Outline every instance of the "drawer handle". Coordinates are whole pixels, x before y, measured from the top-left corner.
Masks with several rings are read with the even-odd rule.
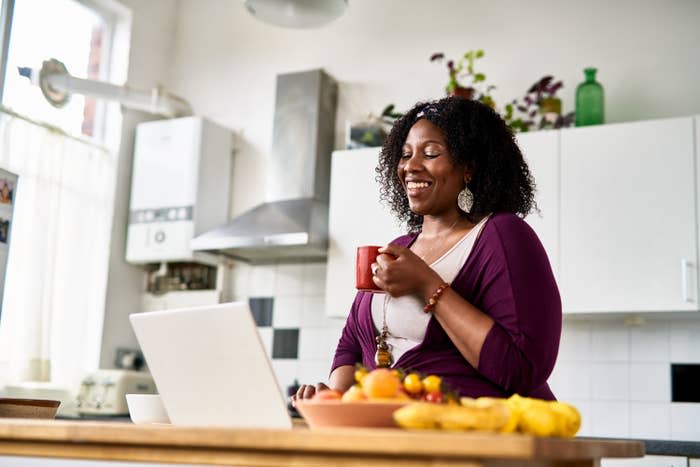
[[[682,298],[685,303],[694,303],[694,293],[691,297],[691,292],[694,288],[690,281],[694,279],[694,263],[689,260],[685,258],[681,260],[682,286]]]

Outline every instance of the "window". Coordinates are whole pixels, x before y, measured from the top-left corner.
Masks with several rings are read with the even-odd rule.
[[[38,87],[17,72],[19,66],[40,69],[43,61],[53,58],[63,62],[70,74],[79,78],[105,79],[107,75],[107,50],[109,43],[109,25],[97,11],[75,0],[15,0],[3,97],[3,105],[25,116],[57,126],[70,134],[102,139],[102,120],[99,114],[102,108],[95,100],[76,94],[72,95],[64,108],[54,108],[43,96]]]
[[[70,74],[79,78],[123,82],[126,75],[130,32],[130,12],[115,0],[2,0],[4,6],[0,31],[10,31],[0,37],[8,59],[0,54],[0,86],[3,106],[0,110],[0,168],[19,176],[9,225],[11,230],[0,320],[0,382],[48,381],[70,389],[86,371],[97,369],[101,342],[117,164],[118,143],[121,132],[121,117],[118,104],[93,101],[75,93],[64,108],[53,108],[43,96],[40,88],[18,73],[17,67],[40,69],[43,61],[54,58],[64,63]],[[0,248],[2,244],[3,213],[0,209]],[[54,131],[45,122],[64,131]]]

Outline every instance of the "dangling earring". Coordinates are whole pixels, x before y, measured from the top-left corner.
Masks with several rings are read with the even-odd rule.
[[[469,189],[465,183],[465,187],[460,192],[457,199],[459,208],[466,213],[470,212],[472,208],[474,199],[473,193]]]

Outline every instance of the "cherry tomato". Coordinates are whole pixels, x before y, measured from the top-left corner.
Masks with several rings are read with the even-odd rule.
[[[423,396],[423,400],[427,402],[436,403],[442,403],[443,401],[443,396],[441,392],[428,392]]]
[[[411,395],[417,395],[423,392],[423,384],[421,380],[419,375],[415,373],[410,373],[405,377],[403,382],[403,386],[406,392]]]
[[[428,375],[422,381],[425,391],[429,393],[437,392],[441,392],[441,385],[442,381],[440,377],[435,375]]]

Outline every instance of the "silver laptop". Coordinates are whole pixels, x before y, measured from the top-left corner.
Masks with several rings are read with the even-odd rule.
[[[291,428],[292,424],[286,406],[286,402],[279,388],[250,310],[246,302],[235,302],[211,306],[130,314],[129,318],[170,419],[173,425],[242,427],[249,428]]]

